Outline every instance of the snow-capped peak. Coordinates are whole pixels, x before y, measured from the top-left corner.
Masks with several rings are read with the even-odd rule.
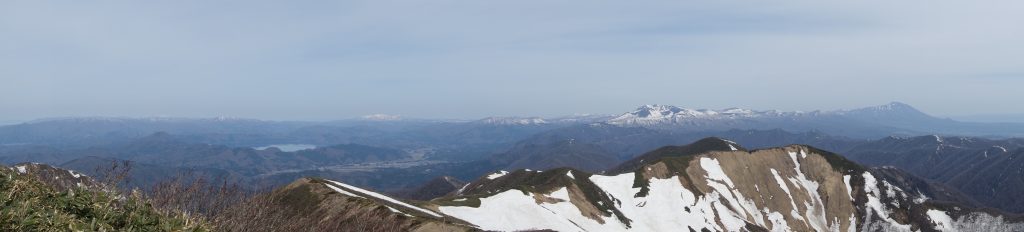
[[[639,125],[670,124],[677,124],[687,120],[696,119],[729,119],[778,115],[777,111],[757,111],[739,108],[730,108],[721,110],[699,109],[691,109],[668,105],[644,105],[631,112],[627,112],[606,122],[614,125]]]
[[[666,126],[673,127],[678,126],[699,127],[703,126],[712,127],[750,122],[751,120],[791,119],[798,120],[794,117],[820,117],[843,116],[867,120],[884,120],[895,118],[927,119],[931,117],[904,103],[892,102],[884,105],[846,110],[822,111],[790,111],[768,110],[761,111],[739,108],[729,108],[718,110],[685,108],[669,105],[644,105],[606,121],[607,124],[621,126]],[[724,121],[726,124],[716,124],[716,121]]]
[[[366,115],[361,117],[361,119],[371,121],[395,121],[403,119],[401,117],[397,115],[379,114],[372,114],[370,115]]]
[[[756,113],[752,110],[739,108],[731,108],[723,110],[722,109],[722,113],[725,114],[751,114]]]
[[[678,107],[669,105],[644,105],[631,112],[624,114],[618,118],[634,116],[640,118],[652,118],[650,119],[661,118],[686,117],[702,117],[718,115],[721,113],[713,110],[701,109],[698,110]]]
[[[490,117],[479,120],[480,123],[488,124],[501,125],[536,125],[545,124],[549,123],[544,119],[539,117]]]
[[[578,114],[580,113],[569,116],[555,117],[554,118],[544,119],[549,122],[556,123],[585,123],[602,122],[617,116],[612,114]]]

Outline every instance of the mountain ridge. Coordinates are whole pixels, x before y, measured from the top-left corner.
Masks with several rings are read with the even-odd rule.
[[[394,198],[378,197],[373,200],[385,206],[409,204],[415,208],[397,208],[396,213],[405,213],[409,210],[432,211],[436,216],[411,214],[414,218],[426,217],[458,219],[456,224],[475,229],[505,231],[528,230],[585,231],[704,231],[708,230],[727,231],[947,231],[955,229],[974,231],[1015,231],[1024,229],[1024,218],[1000,212],[972,207],[970,203],[959,203],[962,195],[897,171],[865,167],[837,154],[804,145],[793,145],[747,151],[725,139],[709,138],[701,142],[734,147],[685,155],[671,155],[673,149],[660,149],[666,154],[649,156],[658,160],[642,162],[633,171],[607,175],[590,173],[569,168],[557,168],[544,171],[524,169],[494,172],[483,176],[447,196],[424,202],[396,203]],[[367,197],[363,190],[344,188],[338,193]]]

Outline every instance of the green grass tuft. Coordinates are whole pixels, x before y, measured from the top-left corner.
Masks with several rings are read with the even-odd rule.
[[[0,231],[210,231],[209,227],[202,222],[184,214],[168,213],[160,213],[137,193],[122,196],[104,191],[100,191],[78,188],[61,192],[43,184],[31,176],[19,175],[4,167],[0,172]]]

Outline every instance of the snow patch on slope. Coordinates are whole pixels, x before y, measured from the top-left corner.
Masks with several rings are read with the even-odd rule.
[[[764,225],[763,214],[757,208],[755,203],[751,200],[746,198],[737,190],[735,185],[722,169],[721,165],[717,160],[710,158],[701,158],[700,165],[707,173],[707,184],[728,200],[730,208],[735,210],[739,209],[739,211],[734,211],[739,218],[753,218],[757,225]],[[733,222],[726,226],[730,231],[734,231],[745,226],[746,222],[742,221],[728,220]],[[740,226],[735,228],[733,226]]]
[[[548,197],[565,197],[565,199],[556,198],[564,201],[553,204],[536,202],[533,193],[524,193],[518,190],[507,190],[486,198],[480,198],[480,207],[448,206],[442,206],[438,208],[442,213],[453,216],[474,224],[483,230],[506,231],[513,231],[537,229],[544,228],[559,231],[584,231],[573,222],[574,214],[581,216],[577,208],[573,213],[569,208],[576,209],[568,201],[568,193],[562,194],[557,191]],[[590,222],[596,223],[588,218],[577,223],[585,223]],[[561,204],[566,204],[569,206],[556,206]],[[564,188],[558,191],[565,191]]]
[[[847,194],[851,201],[855,200],[854,199],[852,196],[852,191],[851,180],[852,176],[850,175],[844,175],[843,178],[845,185]]]
[[[807,219],[808,224],[817,231],[826,231],[828,227],[828,222],[825,216],[825,212],[824,203],[820,201],[822,198],[818,192],[819,184],[807,178],[801,170],[800,162],[798,161],[796,152],[789,152],[790,157],[795,165],[794,169],[797,176],[794,178],[790,178],[790,180],[805,190],[810,198],[810,202],[805,202]],[[802,158],[806,158],[806,152],[802,150],[799,153]]]
[[[781,176],[778,171],[773,168],[769,171],[771,171],[776,182],[780,187],[787,195],[786,197],[788,198],[791,204],[791,208],[794,209],[789,213],[792,217],[801,221],[805,221],[802,215],[795,210],[798,209],[792,194],[784,179]]]
[[[324,184],[328,187],[335,191],[351,197],[361,198],[365,198],[344,190],[333,185],[329,184]]]
[[[935,229],[942,231],[955,231],[954,227],[953,220],[946,212],[938,210],[931,209],[926,212],[927,215],[932,221],[935,225]]]
[[[865,191],[868,198],[866,205],[868,208],[866,211],[867,215],[864,217],[871,218],[873,214],[877,216],[887,223],[890,229],[895,229],[901,231],[911,231],[910,225],[904,225],[897,222],[889,216],[890,212],[883,204],[881,200],[882,195],[881,191],[878,187],[878,180],[870,173],[866,172],[861,175],[865,181]]]
[[[75,172],[71,170],[67,170],[67,172],[75,178],[81,178],[82,175]]]
[[[635,178],[634,172],[615,176],[594,175],[589,179],[618,202],[617,207],[624,215],[632,220],[632,229],[638,231],[685,231],[688,226],[699,232],[703,227],[711,230],[726,231],[716,223],[714,216],[716,208],[725,209],[724,205],[718,202],[718,196],[702,196],[698,199],[692,192],[681,185],[678,177],[673,177],[666,179],[653,178],[649,180],[649,191],[646,197],[633,197],[640,189],[631,187]],[[722,217],[731,217],[731,221],[742,220],[734,217],[727,213]]]
[[[430,210],[425,209],[400,201],[394,199],[390,197],[374,192],[366,190],[356,187],[332,180],[327,180],[332,183],[350,190],[355,191],[367,196],[382,200],[411,209],[424,213],[428,215],[440,218],[442,215]]]
[[[491,174],[486,177],[487,179],[491,180],[502,177],[503,176],[507,174],[508,174],[508,172],[503,170]]]

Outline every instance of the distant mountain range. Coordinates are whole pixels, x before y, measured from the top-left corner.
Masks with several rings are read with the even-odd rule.
[[[498,152],[520,140],[536,133],[553,129],[583,125],[601,124],[623,127],[638,127],[664,131],[691,132],[740,130],[767,130],[780,129],[792,132],[806,132],[815,131],[837,136],[865,139],[873,139],[891,135],[906,136],[937,134],[951,136],[1007,137],[1024,136],[1024,123],[989,123],[963,122],[930,116],[902,103],[894,102],[889,104],[850,110],[798,112],[786,112],[774,110],[761,111],[735,108],[720,110],[692,109],[666,105],[646,105],[619,115],[579,115],[549,118],[531,117],[490,117],[478,120],[436,120],[406,119],[391,115],[370,115],[363,118],[324,122],[285,122],[221,117],[201,119],[155,117],[151,118],[109,118],[99,117],[47,119],[12,125],[0,126],[0,146],[29,144],[65,147],[84,147],[122,142],[160,132],[185,136],[194,142],[251,147],[273,144],[299,144],[328,145],[350,143],[406,148],[432,147],[445,150],[459,159],[466,158],[454,153],[477,152]]]
[[[478,120],[432,120],[406,119],[391,115],[370,115],[359,119],[322,122],[286,122],[222,117],[201,119],[156,117],[148,118],[112,118],[98,117],[45,119],[12,125],[0,126],[0,145],[29,144],[84,147],[125,141],[159,132],[191,136],[193,141],[238,146],[260,146],[270,144],[302,144],[329,145],[343,143],[360,143],[374,145],[418,146],[427,143],[438,143],[445,139],[477,139],[463,132],[475,128],[490,130],[502,127],[508,130],[515,128],[531,128],[511,137],[513,141],[500,141],[490,138],[491,142],[505,145],[532,132],[577,125],[596,124],[692,132],[696,131],[761,130],[781,129],[794,132],[818,131],[833,135],[857,138],[877,138],[891,135],[904,136],[936,134],[949,135],[1010,137],[1024,135],[1024,123],[984,123],[962,122],[930,116],[902,103],[895,103],[858,109],[833,111],[787,112],[772,110],[761,111],[735,108],[720,110],[690,109],[666,105],[646,105],[619,115],[579,115],[549,118],[529,117],[490,117]],[[444,133],[456,133],[454,137]]]
[[[1024,136],[1024,123],[984,123],[962,122],[930,116],[904,103],[894,102],[889,104],[850,110],[799,112],[786,112],[774,110],[762,111],[734,108],[720,110],[690,109],[666,105],[646,105],[604,122],[611,125],[652,128],[654,129],[696,131],[732,129],[782,129],[792,131],[805,131],[816,130],[835,135],[862,138],[871,138],[892,135],[907,135],[940,134],[977,136]]]

